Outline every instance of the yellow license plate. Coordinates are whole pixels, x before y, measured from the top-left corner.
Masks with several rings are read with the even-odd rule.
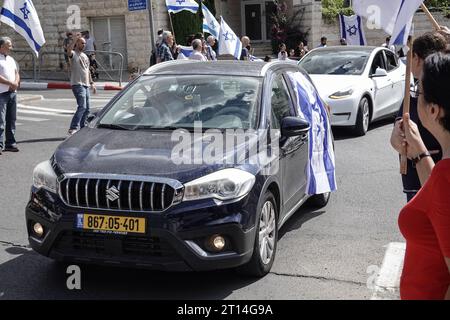
[[[83,228],[83,229],[103,232],[120,233],[133,233],[144,234],[146,231],[146,219],[144,218],[129,217],[113,216],[99,215],[85,214],[80,214],[78,217],[78,226]]]

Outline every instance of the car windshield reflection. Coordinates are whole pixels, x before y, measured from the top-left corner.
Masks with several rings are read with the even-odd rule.
[[[367,52],[359,51],[320,51],[312,52],[300,62],[300,66],[304,68],[309,74],[338,75],[361,75],[364,71],[369,56]]]
[[[256,129],[258,98],[261,87],[261,79],[249,77],[201,75],[165,76],[159,76],[145,76],[125,93],[102,117],[99,122],[99,127],[114,128],[132,130],[159,129],[163,130],[184,129],[194,129],[196,121],[201,123],[203,129]]]

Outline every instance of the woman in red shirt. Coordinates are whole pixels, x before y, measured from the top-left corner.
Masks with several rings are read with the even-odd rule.
[[[450,54],[437,53],[427,58],[424,64],[423,74],[419,87],[419,96],[418,111],[419,117],[425,128],[429,130],[438,141],[442,148],[444,159],[435,165],[421,138],[416,124],[409,119],[409,115],[405,115],[404,124],[405,143],[407,146],[408,156],[415,164],[423,187],[415,197],[402,209],[399,219],[399,227],[406,240],[406,253],[400,287],[401,299],[420,300],[431,299],[435,300],[450,299],[450,152],[450,92],[449,88],[450,78]]]

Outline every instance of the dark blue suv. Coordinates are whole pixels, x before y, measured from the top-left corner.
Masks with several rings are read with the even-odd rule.
[[[310,124],[300,116],[295,90],[288,78],[289,73],[301,73],[310,81],[308,76],[297,66],[288,62],[258,63],[227,61],[208,63],[178,61],[156,65],[129,85],[95,116],[89,119],[89,125],[62,143],[49,161],[39,164],[34,170],[31,197],[26,209],[26,219],[30,244],[34,250],[53,259],[73,262],[128,266],[178,271],[219,269],[236,267],[247,274],[261,276],[269,273],[275,257],[279,229],[296,210],[308,200],[318,206],[326,206],[330,193],[308,196],[306,188],[310,146],[309,135]]]

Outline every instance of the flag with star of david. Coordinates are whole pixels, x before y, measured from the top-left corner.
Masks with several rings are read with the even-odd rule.
[[[214,16],[204,4],[202,4],[203,22],[203,31],[212,35],[217,39],[218,39],[220,26],[215,17]]]
[[[199,9],[199,5],[196,1],[192,0],[166,0],[166,5],[169,13],[178,13],[182,11],[188,11],[194,14],[197,13],[198,9]]]
[[[236,60],[240,59],[242,52],[242,44],[240,40],[234,32],[228,25],[221,16],[221,23],[219,37],[219,55],[230,55],[234,56]]]
[[[363,46],[366,45],[366,40],[364,31],[361,17],[356,15],[348,16],[340,15],[339,19],[340,21],[341,38],[346,39],[347,45],[359,45]]]
[[[0,21],[8,25],[23,37],[24,37],[31,48],[37,57],[41,48],[45,43],[45,39],[44,35],[37,12],[31,0],[5,0],[2,8],[0,12]]]

